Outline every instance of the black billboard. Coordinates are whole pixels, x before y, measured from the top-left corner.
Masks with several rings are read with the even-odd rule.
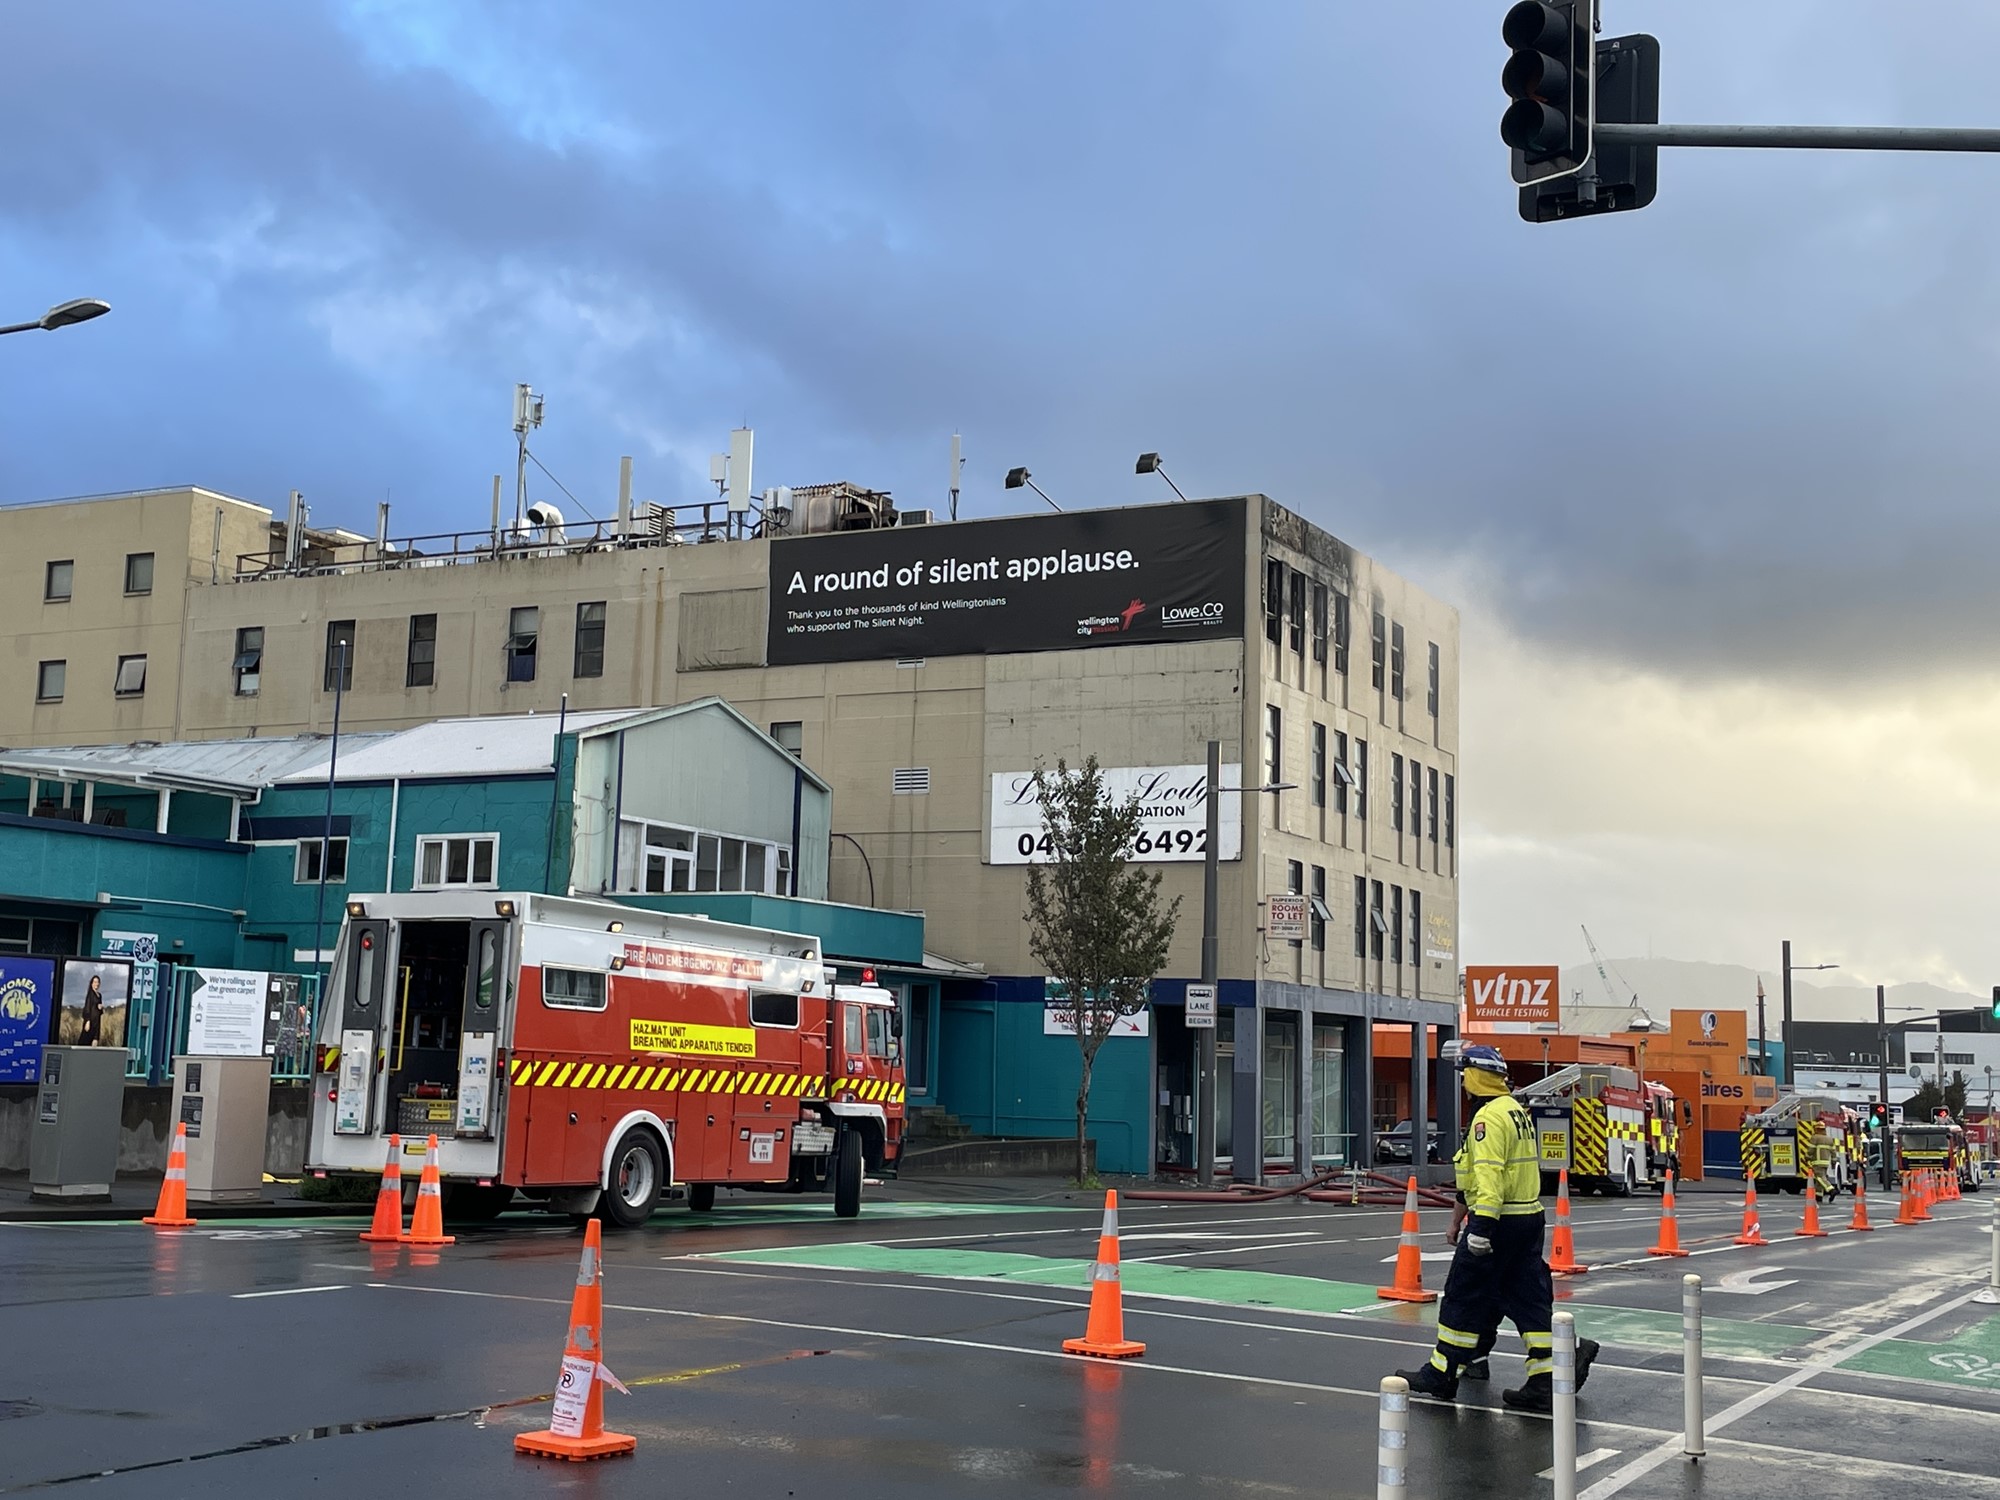
[[[772,543],[767,662],[772,665],[1060,650],[1084,647],[1238,637],[1244,634],[1246,503],[1241,498],[789,538]]]

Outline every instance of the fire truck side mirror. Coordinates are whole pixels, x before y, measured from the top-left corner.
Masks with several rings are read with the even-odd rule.
[[[891,1010],[889,1020],[891,1037],[901,1038],[904,1031],[901,1009]]]

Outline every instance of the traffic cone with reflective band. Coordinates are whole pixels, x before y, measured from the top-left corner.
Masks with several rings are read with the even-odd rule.
[[[164,1179],[154,1215],[145,1217],[142,1222],[153,1227],[172,1228],[194,1227],[196,1222],[187,1212],[186,1185],[186,1126],[184,1122],[177,1122]]]
[[[402,1244],[422,1247],[445,1246],[455,1243],[455,1237],[443,1234],[438,1140],[434,1134],[427,1138],[426,1159],[408,1232],[402,1236]]]
[[[1916,1221],[1921,1222],[1931,1222],[1929,1208],[1932,1202],[1931,1191],[1932,1186],[1930,1173],[1926,1170],[1917,1174],[1914,1196]]]
[[[1553,1253],[1549,1262],[1550,1272],[1560,1274],[1582,1274],[1589,1270],[1589,1266],[1576,1262],[1571,1221],[1567,1167],[1559,1168],[1556,1216],[1553,1243]]]
[[[1107,1358],[1133,1358],[1144,1354],[1146,1345],[1124,1338],[1116,1192],[1108,1190],[1098,1251],[1092,1273],[1092,1292],[1085,1337],[1063,1340],[1063,1352]]]
[[[1958,1184],[1957,1170],[1948,1167],[1941,1172],[1940,1179],[1943,1188],[1942,1201],[1960,1201],[1962,1197]]]
[[[1794,1233],[1794,1237],[1828,1237],[1827,1232],[1820,1226],[1816,1188],[1816,1175],[1808,1173],[1806,1181],[1804,1210],[1801,1224]]]
[[[392,1135],[388,1139],[388,1156],[377,1197],[372,1225],[358,1236],[360,1240],[373,1243],[399,1243],[405,1236],[402,1221],[400,1160],[401,1150],[400,1136]]]
[[[1669,1173],[1666,1177],[1663,1189],[1663,1203],[1658,1242],[1645,1253],[1651,1256],[1685,1258],[1689,1253],[1681,1247],[1678,1237],[1673,1175]]]
[[[1734,1238],[1733,1243],[1740,1246],[1761,1246],[1770,1243],[1762,1236],[1757,1207],[1757,1201],[1754,1176],[1747,1176],[1743,1225],[1739,1235]]]
[[[1924,1221],[1919,1215],[1914,1173],[1904,1173],[1900,1185],[1900,1203],[1898,1216],[1893,1223],[1900,1225],[1914,1225]]]
[[[1417,1178],[1412,1174],[1408,1179],[1405,1205],[1392,1285],[1376,1289],[1378,1298],[1410,1302],[1427,1302],[1436,1300],[1438,1294],[1424,1290],[1421,1279],[1421,1252]]]
[[[580,1462],[635,1452],[637,1437],[604,1430],[601,1384],[609,1384],[622,1393],[630,1394],[602,1362],[601,1224],[594,1218],[587,1222],[550,1428],[515,1436],[516,1452]]]
[[[1869,1221],[1866,1206],[1865,1171],[1856,1174],[1853,1187],[1854,1205],[1853,1213],[1848,1229],[1852,1232],[1873,1232],[1874,1226]]]

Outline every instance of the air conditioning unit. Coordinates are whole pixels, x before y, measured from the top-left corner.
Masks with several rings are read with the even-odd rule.
[[[897,525],[902,526],[917,526],[933,524],[935,517],[934,512],[929,509],[916,509],[897,511]]]

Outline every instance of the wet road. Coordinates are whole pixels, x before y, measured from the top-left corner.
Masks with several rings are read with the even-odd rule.
[[[1398,1231],[1396,1213],[1311,1205],[1126,1207],[1123,1213],[1127,1334],[1150,1345],[1144,1360],[1112,1365],[1061,1356],[1060,1340],[1081,1333],[1097,1210],[871,1201],[860,1220],[836,1223],[822,1203],[745,1199],[704,1219],[670,1208],[642,1232],[606,1237],[607,1360],[633,1393],[606,1397],[611,1425],[639,1437],[637,1457],[572,1468],[515,1456],[511,1434],[546,1424],[580,1238],[568,1223],[519,1214],[433,1254],[375,1251],[352,1238],[360,1222],[241,1222],[170,1235],[124,1224],[0,1228],[0,1495],[88,1480],[93,1495],[249,1497],[397,1484],[424,1496],[629,1495],[1373,1495],[1376,1380],[1421,1358],[1434,1311],[1377,1302]],[[1595,1268],[1558,1288],[1581,1330],[1607,1345],[1580,1403],[1584,1496],[1862,1496],[1914,1482],[1927,1494],[2000,1496],[2000,1311],[1968,1300],[1986,1280],[1988,1201],[1941,1205],[1932,1225],[1794,1241],[1797,1200],[1765,1198],[1766,1249],[1731,1247],[1740,1211],[1733,1198],[1687,1194],[1680,1204],[1688,1260],[1650,1261],[1657,1201],[1578,1203],[1578,1254]],[[1498,1409],[1499,1392],[1522,1372],[1509,1334],[1488,1389],[1466,1382],[1458,1408],[1422,1406],[1412,1415],[1411,1496],[1532,1496],[1548,1492],[1549,1424]],[[1698,1466],[1680,1458],[1679,1278],[1691,1269],[1708,1281],[1710,1457]],[[1425,1213],[1426,1253],[1442,1256],[1443,1212]]]

